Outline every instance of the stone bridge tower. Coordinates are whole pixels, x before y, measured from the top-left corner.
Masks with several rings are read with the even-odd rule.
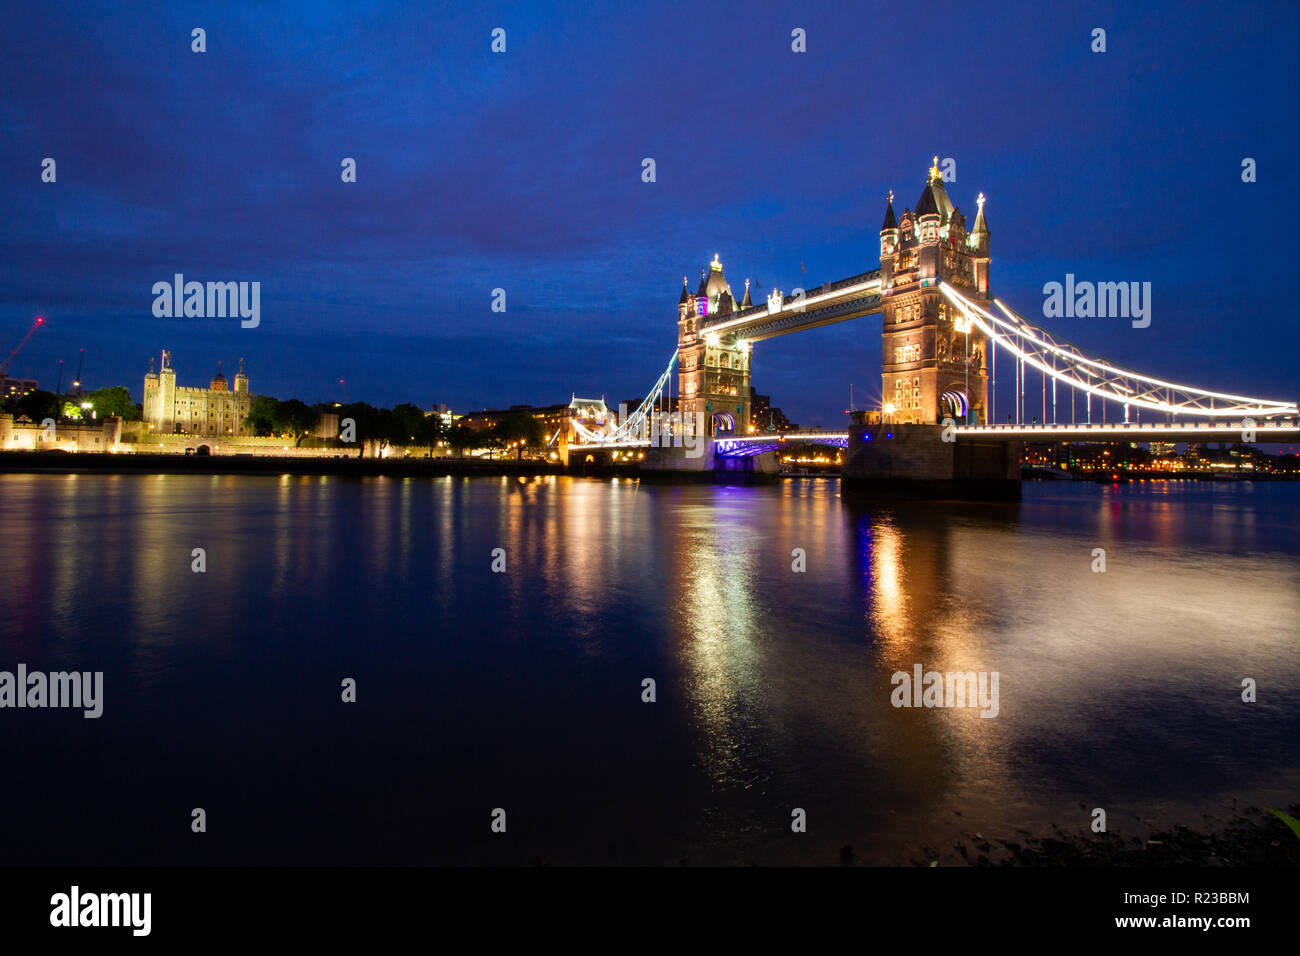
[[[891,193],[880,235],[882,294],[882,393],[886,421],[903,424],[937,424],[950,417],[959,424],[988,424],[988,342],[974,325],[967,329],[937,285],[940,280],[951,284],[972,300],[988,300],[989,233],[983,211],[984,195],[978,196],[978,213],[973,227],[968,233],[964,216],[948,197],[936,157],[915,210],[906,209],[896,220]]]
[[[747,280],[743,299],[738,302],[724,276],[722,265],[716,255],[708,268],[703,271],[698,289],[692,294],[684,278],[678,306],[679,409],[687,422],[704,421],[706,435],[747,433],[750,419],[750,369],[753,345],[732,334],[701,332],[701,325],[724,320],[731,313],[752,307]]]

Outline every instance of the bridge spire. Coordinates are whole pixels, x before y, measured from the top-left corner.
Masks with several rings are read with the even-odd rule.
[[[893,191],[889,189],[887,201],[887,209],[881,231],[892,230],[897,230],[898,226],[892,204],[894,196]]]
[[[976,222],[972,230],[972,234],[981,233],[988,236],[989,232],[984,213],[984,208],[986,200],[982,192],[978,194],[977,201],[978,210]]]

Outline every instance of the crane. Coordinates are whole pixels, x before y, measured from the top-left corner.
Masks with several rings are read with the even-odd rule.
[[[34,334],[44,323],[44,318],[41,316],[37,316],[33,324],[25,336],[19,344],[0,366],[0,379],[4,378],[10,363],[22,350]]]

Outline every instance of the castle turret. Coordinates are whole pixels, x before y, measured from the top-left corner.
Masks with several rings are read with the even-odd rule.
[[[733,302],[734,297],[723,273],[723,268],[716,253],[707,271],[702,273],[699,296],[707,301],[708,312],[712,314],[718,311],[720,298],[724,291]]]
[[[899,228],[892,205],[893,195],[892,189],[888,194],[886,214],[880,232],[880,253],[882,262],[892,255],[897,251],[899,234]]]
[[[979,293],[986,296],[988,292],[989,242],[990,235],[984,212],[985,197],[982,191],[977,198],[978,213],[974,226],[969,236],[967,244],[975,257],[974,268],[975,286]]]
[[[937,245],[955,209],[946,192],[938,165],[938,157],[935,155],[934,164],[930,169],[927,182],[915,210],[920,236],[920,242],[925,245]]]
[[[234,392],[246,395],[248,392],[248,379],[244,369],[244,359],[241,357],[239,361],[239,370],[234,379]]]

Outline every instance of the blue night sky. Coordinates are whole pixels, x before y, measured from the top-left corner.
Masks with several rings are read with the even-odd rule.
[[[988,196],[993,291],[1030,317],[1040,317],[1045,281],[1151,281],[1152,325],[1135,330],[1126,319],[1045,319],[1060,336],[1126,365],[1191,384],[1276,398],[1300,397],[1290,229],[1298,222],[1294,188],[1297,5],[1038,3],[888,5],[902,20],[863,4],[510,3],[462,4],[8,4],[0,15],[0,205],[4,222],[0,288],[0,353],[7,355],[39,313],[49,321],[8,370],[53,390],[61,357],[70,383],[82,348],[88,386],[127,384],[137,402],[149,358],[169,347],[182,384],[198,384],[245,356],[253,392],[316,401],[346,398],[379,404],[447,402],[456,410],[604,395],[612,402],[646,392],[675,348],[677,294],[717,252],[738,294],[746,277],[790,291],[875,268],[886,191],[914,206],[933,153],[957,160],[950,196],[973,221],[977,193]],[[753,384],[801,424],[841,425],[851,382],[862,400],[880,392],[878,316],[756,345]],[[261,281],[261,327],[241,330],[237,319],[155,319],[151,286],[179,271],[189,279]],[[507,53],[489,52],[492,28],[507,29]],[[190,52],[191,28],[207,29],[207,53]],[[1108,53],[1090,52],[1092,28],[1106,28]],[[1258,183],[1241,182],[1242,158],[1258,160]],[[342,158],[357,159],[358,182],[340,182]],[[792,28],[807,30],[807,54],[790,52]],[[42,158],[56,158],[57,183],[41,183]],[[641,182],[642,158],[657,160],[657,183]],[[492,288],[506,289],[508,312],[491,312]]]

